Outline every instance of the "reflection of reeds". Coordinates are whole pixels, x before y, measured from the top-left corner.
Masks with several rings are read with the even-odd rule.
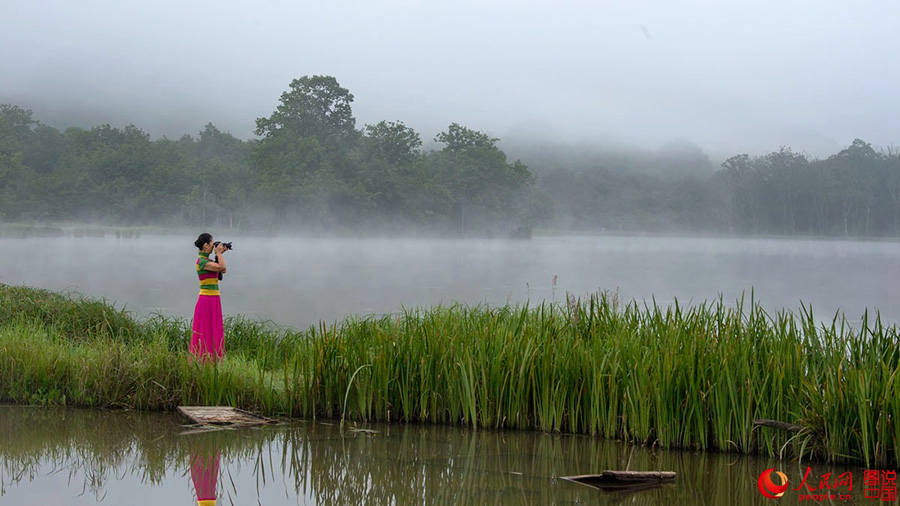
[[[222,454],[218,489],[235,504],[254,504],[265,487],[285,487],[284,497],[293,504],[292,495],[311,498],[316,504],[556,504],[615,503],[615,496],[604,502],[596,491],[560,480],[561,476],[612,469],[669,470],[677,472],[676,487],[644,492],[627,498],[628,504],[757,504],[756,478],[771,464],[757,459],[697,452],[665,452],[582,436],[461,429],[428,425],[374,425],[374,432],[355,433],[333,426],[312,423],[177,436],[176,418],[158,415],[51,409],[5,408],[0,413],[0,431],[17,435],[0,449],[0,490],[15,487],[23,479],[40,480],[42,476],[59,470],[70,473],[70,488],[102,498],[111,481],[126,481],[125,486],[165,485],[165,480],[177,475],[182,489],[192,478],[187,470],[193,456]],[[792,478],[804,475],[805,467],[795,463],[778,466]],[[841,470],[814,468],[814,477],[831,470],[835,477]]]
[[[768,314],[756,303],[729,308],[721,301],[693,306],[619,303],[617,294],[604,292],[579,299],[568,296],[565,305],[487,307],[456,305],[409,311],[395,316],[356,318],[299,332],[238,318],[227,321],[227,360],[211,367],[189,361],[186,323],[158,316],[141,322],[98,301],[87,301],[19,287],[0,287],[0,401],[157,409],[170,409],[179,404],[227,404],[268,414],[318,418],[465,424],[473,427],[526,429],[593,434],[671,448],[711,449],[784,456],[800,455],[852,460],[875,466],[896,464],[900,447],[900,394],[898,330],[867,319],[859,330],[836,318],[829,327],[817,327],[811,312]],[[751,425],[756,417],[798,423],[806,428],[797,436]]]

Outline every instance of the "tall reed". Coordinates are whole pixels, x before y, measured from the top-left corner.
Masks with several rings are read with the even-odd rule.
[[[551,304],[492,307],[457,304],[405,310],[395,315],[357,317],[300,331],[237,317],[226,321],[227,360],[211,366],[195,362],[187,354],[188,322],[159,315],[139,320],[100,301],[20,287],[0,286],[0,401],[169,410],[182,403],[228,404],[269,414],[296,417],[459,424],[477,427],[583,433],[659,446],[861,462],[873,466],[897,465],[900,448],[900,396],[898,328],[867,316],[857,328],[838,315],[828,324],[819,324],[809,308],[768,314],[754,298],[730,306],[721,299],[688,307],[676,303],[666,308],[653,302],[620,304],[616,295],[604,292]],[[797,424],[804,429],[795,435],[753,425],[758,417]]]

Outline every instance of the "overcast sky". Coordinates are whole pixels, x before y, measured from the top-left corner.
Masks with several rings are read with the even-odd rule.
[[[814,154],[832,154],[858,137],[880,146],[900,144],[899,31],[900,1],[683,0],[558,1],[498,0],[241,1],[141,0],[0,0],[0,103],[14,103],[33,110],[35,117],[57,127],[134,124],[156,137],[195,134],[209,121],[241,138],[251,138],[256,117],[269,116],[292,79],[306,75],[332,75],[355,95],[354,110],[358,126],[383,120],[402,120],[428,140],[453,121],[504,138],[529,133],[572,142],[609,138],[652,147],[675,138],[691,141],[714,153],[768,151],[785,145]]]

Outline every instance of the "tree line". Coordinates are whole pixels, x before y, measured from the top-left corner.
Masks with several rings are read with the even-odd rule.
[[[678,166],[680,156],[661,161],[650,170],[635,167],[635,159],[570,168],[554,168],[552,162],[535,168],[538,189],[546,194],[554,204],[555,218],[573,228],[724,233],[731,234],[877,237],[900,236],[900,151],[895,149],[877,150],[864,140],[856,139],[849,146],[824,159],[817,159],[785,147],[761,156],[737,155],[728,158],[717,171],[704,172],[708,161],[696,161],[701,170],[691,171]]]
[[[353,95],[331,76],[306,76],[292,81],[270,116],[256,119],[255,139],[241,140],[209,124],[196,136],[154,139],[136,126],[57,129],[39,122],[30,111],[15,105],[0,105],[0,221],[88,221],[119,225],[177,225],[262,230],[362,231],[429,231],[436,234],[493,235],[529,235],[533,226],[602,230],[866,236],[900,236],[900,154],[895,150],[877,151],[861,139],[826,159],[815,159],[787,148],[761,156],[735,155],[715,170],[699,148],[688,146],[653,154],[617,155],[609,152],[580,155],[564,148],[508,147],[524,155],[511,162],[498,138],[453,122],[433,139],[441,147],[425,150],[420,135],[401,121],[383,121],[358,128],[352,112]]]
[[[424,151],[420,134],[400,121],[383,121],[357,129],[351,106],[354,96],[330,76],[307,76],[293,81],[271,116],[256,120],[257,139],[240,140],[208,123],[197,137],[151,140],[149,135],[133,125],[120,128],[104,125],[88,129],[73,127],[60,131],[33,118],[31,112],[14,105],[0,105],[0,220],[15,221],[87,220],[112,224],[137,224],[224,226],[242,229],[335,231],[372,229],[432,231],[438,233],[506,234],[529,229],[535,221],[548,215],[549,205],[540,199],[533,176],[522,162],[509,160],[490,135],[452,122],[435,140],[444,148]]]

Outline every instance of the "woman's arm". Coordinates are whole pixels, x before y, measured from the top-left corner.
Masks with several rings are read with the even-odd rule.
[[[227,268],[224,253],[225,249],[223,245],[219,245],[216,249],[216,262],[209,261],[204,265],[203,269],[208,271],[222,273],[227,273]]]
[[[212,272],[226,273],[227,269],[223,258],[216,262],[211,262],[213,261],[207,262],[202,269],[207,271]]]

